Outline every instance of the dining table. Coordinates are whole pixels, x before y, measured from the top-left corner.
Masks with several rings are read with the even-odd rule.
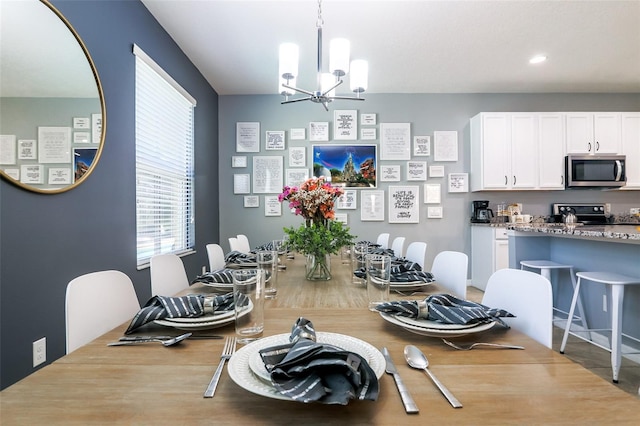
[[[365,286],[352,282],[352,268],[335,255],[331,260],[332,279],[325,281],[306,281],[304,256],[296,255],[294,259],[280,259],[286,268],[278,273],[277,298],[265,301],[263,338],[291,332],[292,326],[299,317],[309,318],[317,331],[349,336],[365,342],[380,350],[387,348],[404,383],[418,406],[419,413],[406,414],[392,375],[383,373],[379,380],[379,395],[375,401],[351,400],[347,405],[329,405],[316,402],[306,403],[271,397],[248,390],[231,379],[226,366],[213,398],[203,398],[203,394],[220,360],[225,339],[187,339],[169,348],[157,343],[111,347],[106,345],[121,338],[129,323],[123,324],[39,370],[0,392],[0,424],[5,425],[63,424],[68,425],[112,424],[136,425],[261,424],[333,424],[356,425],[429,424],[483,425],[500,424],[637,424],[640,414],[640,399],[620,390],[614,385],[519,331],[498,326],[485,331],[450,339],[456,343],[488,342],[523,346],[525,350],[482,348],[458,350],[443,343],[441,338],[417,334],[384,320],[378,312],[369,311]],[[403,352],[406,345],[414,345],[425,353],[429,361],[429,369],[462,402],[463,408],[453,408],[425,373],[406,365]],[[391,291],[391,300],[417,300],[443,291],[436,282],[402,292]],[[193,331],[194,336],[216,334],[224,337],[236,335],[233,322],[215,329]],[[184,331],[150,323],[136,334],[179,334]],[[179,294],[214,294],[216,289],[197,282]]]

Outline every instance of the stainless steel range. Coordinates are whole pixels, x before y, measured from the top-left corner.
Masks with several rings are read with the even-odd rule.
[[[610,204],[606,203],[586,203],[578,204],[562,203],[552,204],[552,215],[556,222],[562,222],[564,217],[570,213],[575,214],[577,222],[586,225],[599,225],[606,224],[610,215]]]

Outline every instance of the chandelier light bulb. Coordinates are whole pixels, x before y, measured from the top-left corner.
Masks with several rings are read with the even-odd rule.
[[[284,43],[280,45],[279,52],[279,74],[282,78],[290,80],[296,78],[298,75],[298,70],[299,50],[297,45],[293,43]]]
[[[353,92],[357,93],[361,93],[367,90],[368,86],[368,62],[364,60],[355,60],[351,62],[350,88]]]
[[[342,38],[338,38],[330,40],[330,56],[329,58],[330,72],[337,77],[345,76],[349,71],[350,49],[350,44],[349,40]]]

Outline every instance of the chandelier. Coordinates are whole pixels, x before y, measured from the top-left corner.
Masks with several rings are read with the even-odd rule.
[[[329,73],[322,73],[322,27],[324,23],[322,16],[321,0],[318,0],[318,16],[316,24],[317,30],[317,90],[305,90],[294,86],[298,73],[298,63],[299,53],[298,46],[293,43],[284,43],[279,46],[279,93],[284,96],[283,104],[305,101],[309,101],[322,104],[328,112],[328,104],[334,100],[351,100],[364,101],[359,95],[367,89],[368,79],[368,62],[363,60],[354,60],[349,65],[350,53],[350,41],[343,38],[334,39],[330,41]],[[342,77],[350,72],[350,88],[357,96],[335,96],[335,89],[343,83]],[[302,97],[288,99],[297,93],[307,95]]]

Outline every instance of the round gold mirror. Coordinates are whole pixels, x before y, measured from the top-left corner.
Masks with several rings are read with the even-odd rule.
[[[61,13],[46,0],[0,1],[0,175],[10,182],[30,191],[49,194],[67,191],[82,183],[90,174],[99,160],[104,142],[106,123],[104,97],[97,71],[86,47],[74,29]]]

